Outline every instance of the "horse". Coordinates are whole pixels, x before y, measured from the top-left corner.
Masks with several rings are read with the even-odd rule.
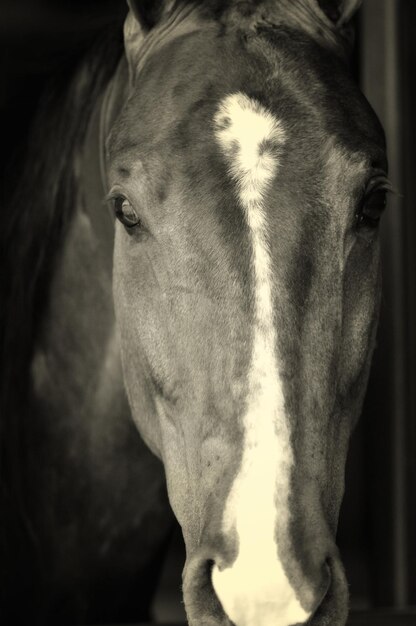
[[[349,440],[360,413],[374,347],[381,290],[379,224],[389,187],[384,134],[381,125],[351,76],[352,21],[360,0],[159,0],[152,2],[130,0],[122,34],[103,41],[83,63],[63,95],[42,108],[27,159],[27,171],[7,214],[6,309],[2,383],[3,407],[1,423],[2,573],[1,611],[7,623],[78,624],[145,619],[175,516],[181,527],[186,548],[182,593],[189,626],[344,626],[348,612],[348,587],[335,540]]]

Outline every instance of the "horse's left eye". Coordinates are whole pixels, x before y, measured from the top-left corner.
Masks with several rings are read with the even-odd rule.
[[[117,218],[126,228],[132,228],[140,225],[140,219],[136,211],[133,207],[129,200],[123,196],[117,196],[112,198],[114,209],[115,214]]]
[[[359,209],[356,214],[356,226],[359,230],[361,228],[374,229],[378,226],[382,214],[386,206],[386,191],[382,189],[380,190],[376,190],[369,195],[365,197]]]

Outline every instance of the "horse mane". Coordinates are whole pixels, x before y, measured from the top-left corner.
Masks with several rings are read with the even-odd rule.
[[[1,321],[0,354],[1,367],[0,428],[0,562],[10,549],[11,537],[31,536],[30,522],[25,503],[25,491],[21,452],[28,442],[24,441],[24,422],[32,417],[28,414],[28,399],[30,395],[30,365],[36,338],[48,298],[48,293],[56,258],[72,214],[77,183],[76,158],[85,138],[88,123],[97,99],[111,78],[122,53],[122,32],[116,23],[109,32],[101,34],[76,72],[71,67],[71,77],[64,73],[53,79],[38,108],[30,138],[18,187],[7,207],[3,207],[2,247]]]

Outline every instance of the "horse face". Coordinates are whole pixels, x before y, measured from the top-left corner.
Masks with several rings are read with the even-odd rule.
[[[110,135],[108,153],[112,202],[118,218],[114,263],[114,294],[127,392],[135,421],[146,443],[164,462],[170,501],[184,534],[187,551],[184,584],[186,610],[191,625],[286,626],[308,622],[317,626],[345,624],[347,600],[346,584],[335,541],[348,440],[362,403],[374,338],[380,289],[377,223],[384,203],[385,172],[384,141],[378,122],[337,58],[293,30],[264,28],[243,37],[235,28],[221,33],[214,23],[204,26],[189,13],[181,20],[181,12],[174,19],[181,36],[172,38],[169,25],[146,46],[141,56],[130,55],[130,84],[121,115]]]

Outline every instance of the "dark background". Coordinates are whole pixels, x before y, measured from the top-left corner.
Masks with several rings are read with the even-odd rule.
[[[353,439],[347,469],[347,490],[341,514],[339,541],[349,580],[353,608],[389,607],[402,609],[416,603],[416,249],[416,81],[416,2],[412,0],[366,0],[357,20],[358,31],[355,67],[357,78],[384,125],[388,139],[391,179],[399,194],[392,196],[382,227],[384,282],[384,292],[378,342],[362,418]],[[0,65],[3,87],[0,93],[2,205],[17,182],[18,163],[24,155],[24,143],[38,100],[49,78],[56,72],[63,73],[80,59],[99,31],[113,24],[120,24],[126,10],[124,0],[2,0],[0,7]],[[163,576],[156,604],[156,618],[165,621],[184,618],[180,603],[180,574],[184,558],[181,538],[177,531]]]

